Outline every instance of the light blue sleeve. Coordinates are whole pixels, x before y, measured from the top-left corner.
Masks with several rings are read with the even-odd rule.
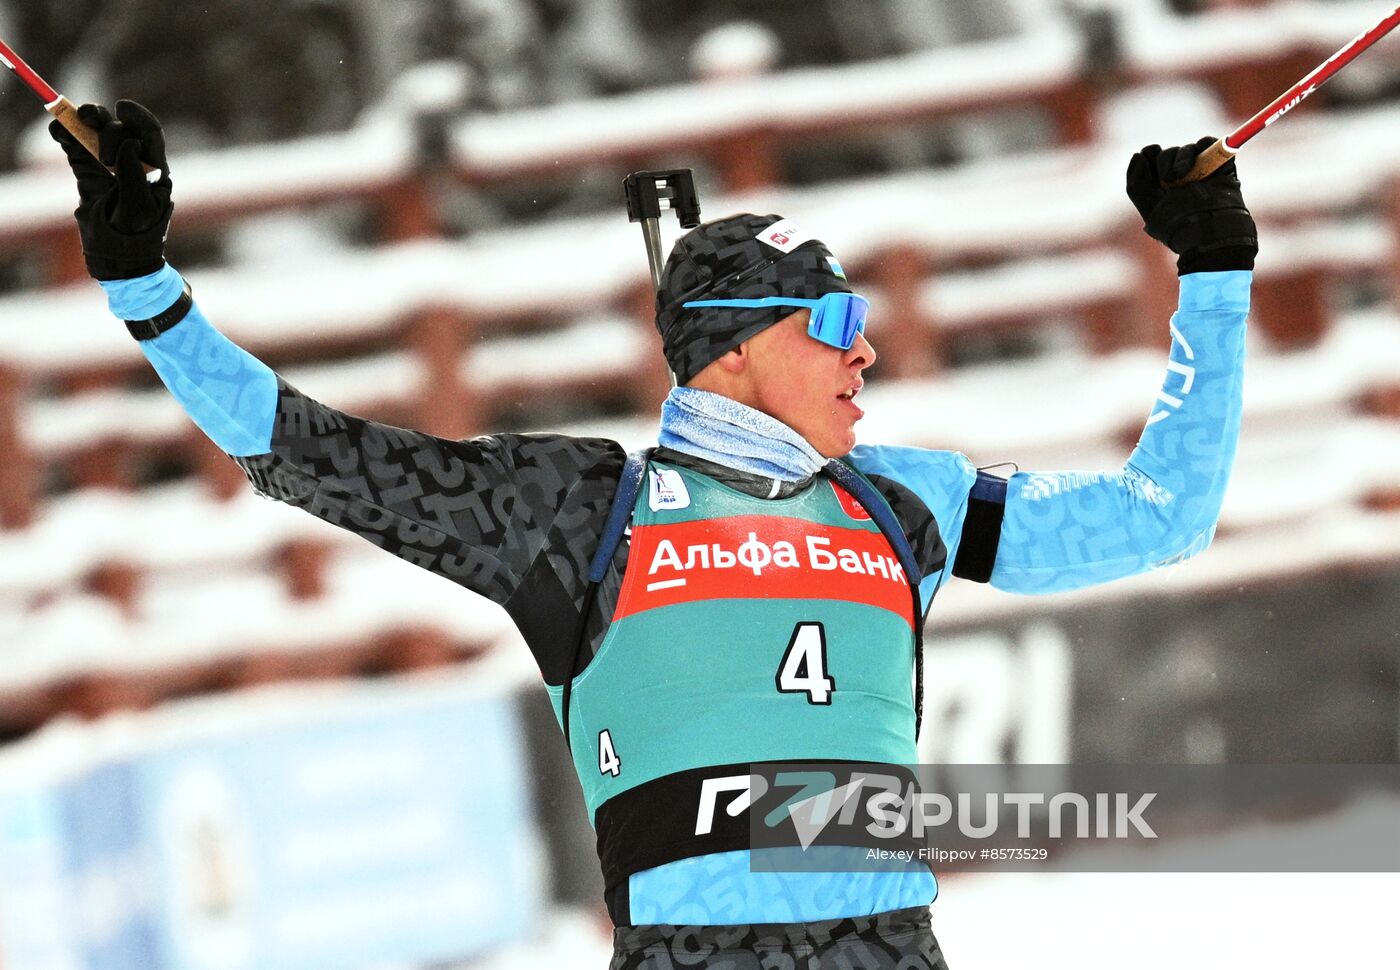
[[[1049,593],[1089,586],[1178,562],[1205,549],[1213,536],[1235,452],[1241,418],[1245,328],[1252,272],[1235,271],[1192,274],[1181,278],[1179,310],[1171,319],[1172,346],[1165,376],[1142,435],[1124,467],[1116,473],[1017,473],[1009,479],[1001,535],[991,584],[1016,593]]]
[[[250,456],[271,452],[271,439],[278,401],[277,379],[272,370],[218,332],[205,317],[196,303],[182,321],[154,339],[138,341],[140,348],[153,365],[160,378],[201,430],[221,449],[232,456]],[[185,282],[169,264],[155,274],[135,279],[102,282],[112,312],[121,319],[143,320],[156,316],[177,302]]]

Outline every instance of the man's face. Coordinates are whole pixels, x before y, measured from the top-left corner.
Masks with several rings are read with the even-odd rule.
[[[856,443],[855,424],[865,414],[852,399],[864,384],[860,373],[876,360],[875,350],[862,334],[858,334],[850,349],[844,351],[813,339],[807,332],[811,312],[804,308],[746,341],[748,360],[745,375],[749,400],[743,402],[780,420],[797,431],[827,459],[846,455]]]

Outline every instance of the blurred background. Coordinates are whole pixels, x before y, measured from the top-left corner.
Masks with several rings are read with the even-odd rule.
[[[138,98],[166,122],[177,206],[168,252],[217,326],[311,395],[351,412],[456,438],[506,429],[603,434],[635,449],[652,441],[667,382],[653,325],[644,247],[621,202],[622,175],[641,168],[694,167],[705,218],[746,210],[781,213],[828,243],[874,306],[870,334],[878,349],[862,440],[961,450],[981,465],[1012,461],[1027,469],[1117,469],[1134,444],[1160,382],[1176,285],[1169,253],[1147,238],[1121,187],[1135,149],[1226,133],[1391,8],[1366,0],[353,0],[0,0],[0,34],[73,101]],[[71,211],[77,195],[32,94],[0,76],[0,968],[602,968],[609,952],[593,840],[566,754],[527,650],[496,606],[296,511],[260,499],[167,395],[84,271]],[[1388,38],[1243,152],[1238,167],[1260,230],[1243,438],[1215,545],[1190,565],[1081,593],[1024,600],[962,582],[939,593],[928,634],[924,759],[945,762],[1397,762],[1400,742],[1400,38]],[[945,879],[933,923],[954,968],[1038,964],[1259,965],[1270,959],[1374,963],[1400,886],[1394,876],[1020,874]],[[1304,821],[1270,829],[1284,856]]]

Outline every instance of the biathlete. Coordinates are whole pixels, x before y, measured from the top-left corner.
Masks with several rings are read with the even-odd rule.
[[[51,128],[78,179],[78,221],[87,266],[159,375],[201,429],[243,468],[256,491],[309,512],[504,606],[533,652],[566,734],[598,839],[618,968],[709,967],[945,967],[929,921],[936,879],[923,865],[876,872],[753,872],[747,825],[714,808],[715,782],[776,761],[914,764],[922,622],[939,588],[954,576],[1019,593],[1047,593],[1101,583],[1179,561],[1206,548],[1214,531],[1239,432],[1245,326],[1257,236],[1232,162],[1204,181],[1170,189],[1207,143],[1135,153],[1127,170],[1128,193],[1150,234],[1177,253],[1181,288],[1167,373],[1127,464],[1112,473],[982,473],[961,453],[855,443],[863,371],[877,359],[866,329],[867,307],[825,245],[776,215],[741,214],[700,225],[677,241],[662,272],[655,319],[677,384],[662,407],[658,447],[631,461],[616,441],[551,434],[493,434],[459,442],[374,423],[309,398],[213,328],[163,252],[173,195],[161,126],[142,106],[122,100],[114,111],[83,105],[110,172],[55,123]],[[151,183],[142,161],[161,170]]]

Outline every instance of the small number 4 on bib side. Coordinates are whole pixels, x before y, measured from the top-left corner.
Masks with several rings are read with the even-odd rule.
[[[599,767],[600,773],[617,777],[620,773],[622,767],[620,758],[617,754],[609,731],[605,729],[599,733]]]

